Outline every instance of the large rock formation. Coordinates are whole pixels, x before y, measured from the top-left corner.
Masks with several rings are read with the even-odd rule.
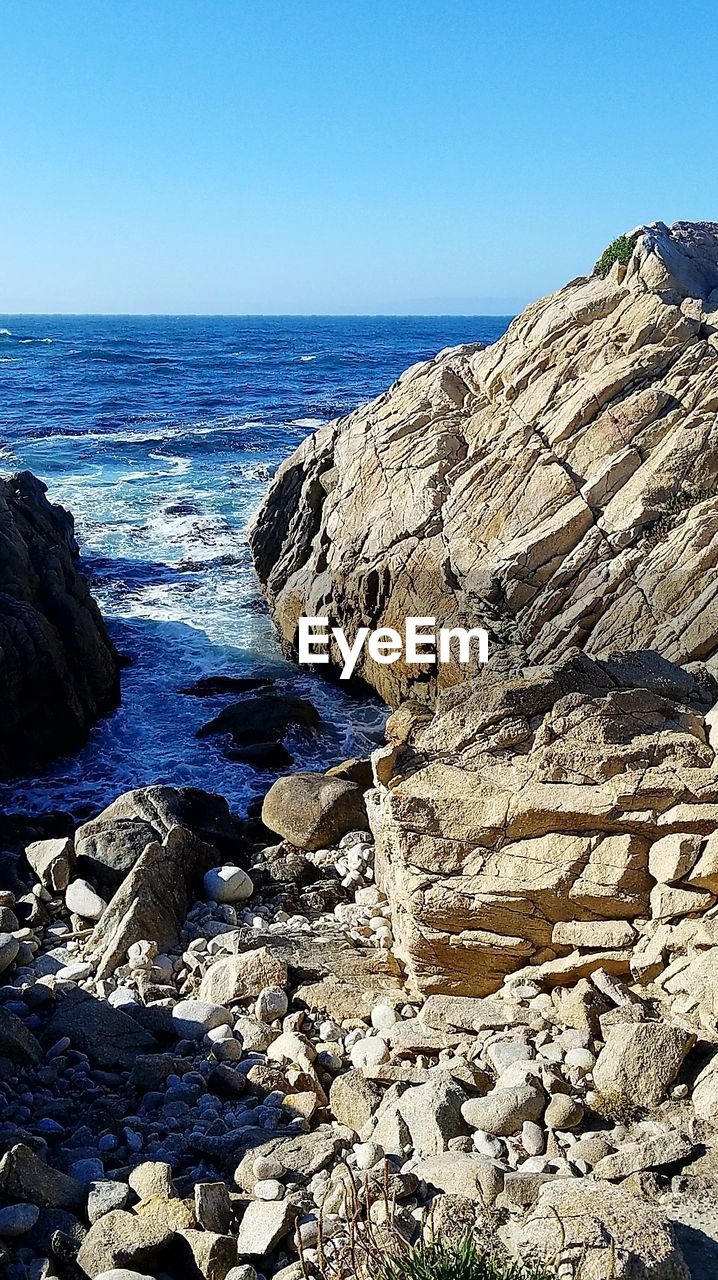
[[[395,949],[417,990],[481,996],[498,989],[506,975],[531,963],[531,978],[568,985],[598,969],[628,974],[639,939],[633,921],[669,922],[707,912],[718,900],[718,860],[708,837],[718,823],[718,740],[707,713],[716,695],[716,684],[704,667],[688,673],[652,653],[635,653],[600,661],[572,649],[555,663],[502,674],[489,666],[480,677],[440,695],[430,720],[421,706],[413,721],[406,705],[388,721],[389,747],[375,754],[378,788],[366,796],[377,847],[377,879],[392,904]]]
[[[72,514],[46,500],[46,486],[27,471],[0,482],[0,764],[0,777],[27,771],[56,755],[80,746],[96,720],[119,704],[119,659],[85,579],[77,567],[78,552]]]
[[[496,345],[459,347],[408,370],[385,395],[308,438],[280,470],[251,533],[253,557],[274,618],[288,648],[294,646],[299,615],[326,615],[352,635],[359,625],[403,627],[406,615],[435,616],[442,625],[486,625],[498,645],[517,644],[532,662],[576,645],[597,656],[619,648],[653,648],[674,662],[711,658],[718,650],[718,418],[718,224],[656,223],[632,233],[633,252],[627,265],[616,262],[605,277],[582,277],[526,309]],[[393,706],[409,693],[424,700],[459,678],[458,669],[377,664],[364,654],[357,671]]]

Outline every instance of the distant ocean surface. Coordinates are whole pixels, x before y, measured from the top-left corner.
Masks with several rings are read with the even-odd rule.
[[[296,739],[293,752],[298,763],[317,768],[375,746],[382,722],[382,707],[355,699],[284,661],[261,601],[246,541],[246,526],[279,463],[316,427],[382,392],[408,366],[458,342],[494,341],[506,330],[510,317],[8,317],[0,318],[0,473],[29,469],[48,484],[49,497],[74,511],[84,566],[118,648],[133,658],[122,679],[123,707],[96,727],[87,746],[76,756],[56,762],[44,775],[0,786],[0,809],[32,812],[63,808],[79,816],[96,811],[126,789],[156,782],[196,786],[221,793],[240,811],[251,795],[265,790],[272,776],[226,760],[216,739],[195,740],[195,732],[229,700],[181,696],[179,688],[206,674],[272,674],[291,692],[311,698],[322,712],[327,728],[311,745]]]

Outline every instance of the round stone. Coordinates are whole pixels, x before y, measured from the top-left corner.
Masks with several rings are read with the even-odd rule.
[[[388,1029],[398,1021],[398,1016],[396,1010],[393,1006],[386,1003],[376,1005],[372,1010],[371,1015],[371,1022],[373,1027],[380,1030]]]
[[[254,890],[254,885],[248,874],[242,868],[232,865],[223,865],[207,872],[204,876],[203,882],[206,899],[219,903],[239,903],[247,901],[251,896]]]
[[[107,904],[84,879],[76,879],[69,884],[65,894],[65,903],[68,910],[84,919],[97,920],[102,916]]]
[[[546,1109],[544,1118],[547,1127],[553,1130],[569,1130],[578,1127],[584,1117],[584,1106],[567,1095],[555,1094],[551,1099]]]
[[[352,1047],[350,1057],[353,1066],[358,1069],[365,1067],[376,1067],[388,1061],[390,1056],[389,1049],[386,1043],[382,1038],[378,1037],[368,1037],[360,1040]]]

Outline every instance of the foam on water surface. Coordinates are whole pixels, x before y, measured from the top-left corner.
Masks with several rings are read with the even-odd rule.
[[[11,362],[0,371],[0,451],[3,473],[28,467],[48,484],[50,498],[73,510],[85,568],[118,648],[132,659],[122,677],[123,706],[95,728],[86,747],[75,756],[55,763],[40,777],[20,779],[0,787],[0,808],[30,812],[67,808],[78,816],[98,810],[125,789],[155,782],[192,785],[223,793],[237,810],[266,789],[273,776],[227,760],[216,738],[197,740],[196,731],[233,698],[196,699],[178,691],[204,674],[273,675],[279,691],[310,698],[322,711],[323,731],[311,742],[296,734],[289,745],[298,764],[319,769],[347,755],[367,752],[379,739],[385,710],[375,701],[359,700],[285,661],[260,598],[246,539],[246,527],[278,465],[311,430],[385,389],[406,366],[454,343],[498,338],[508,321],[498,318],[196,318],[6,317],[0,335]]]

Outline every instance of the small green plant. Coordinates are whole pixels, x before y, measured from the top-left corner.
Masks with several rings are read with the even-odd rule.
[[[489,1246],[481,1246],[472,1235],[468,1234],[457,1241],[422,1241],[407,1248],[399,1257],[387,1259],[376,1280],[550,1280],[555,1274],[538,1263],[517,1261]]]
[[[594,266],[593,274],[602,278],[606,276],[615,262],[627,265],[630,260],[633,250],[633,244],[624,233],[616,238],[605,250]]]
[[[680,514],[691,509],[698,504],[715,496],[715,489],[707,487],[693,489],[689,488],[680,490],[670,494],[661,501],[662,512],[644,529],[643,536],[650,546],[655,546],[666,539],[678,522],[678,518]]]

